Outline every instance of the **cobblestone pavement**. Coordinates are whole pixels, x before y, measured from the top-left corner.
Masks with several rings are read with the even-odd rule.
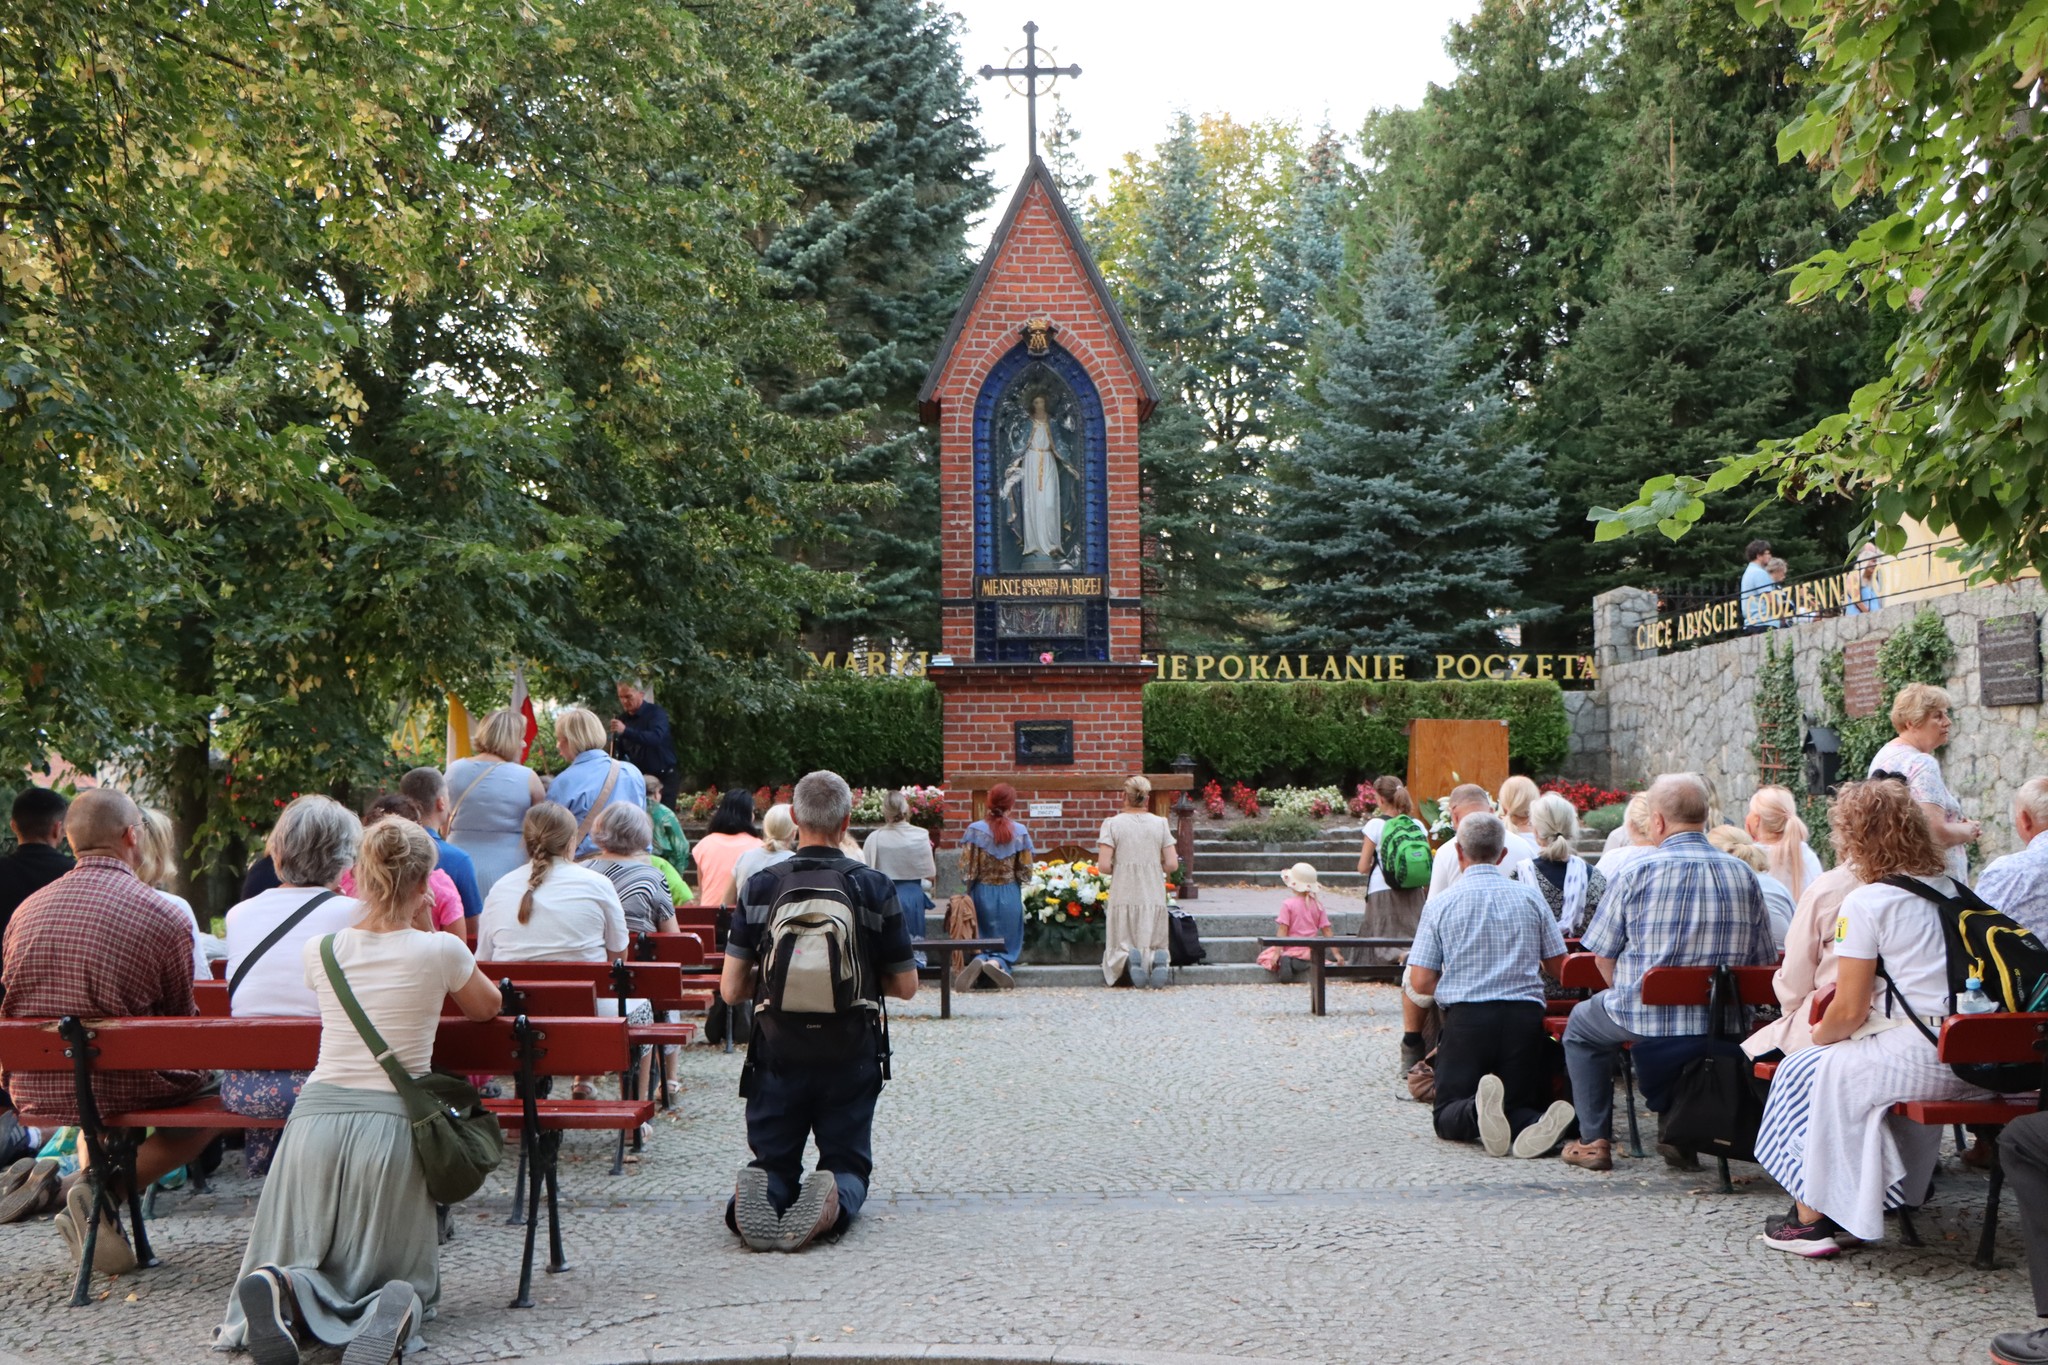
[[[1333,983],[1331,1015],[1311,1019],[1302,987],[1214,987],[1144,993],[1057,989],[965,998],[949,1022],[926,996],[897,1015],[896,1072],[878,1116],[876,1184],[866,1218],[840,1245],[790,1257],[746,1253],[717,1218],[744,1150],[734,1057],[699,1046],[685,1057],[681,1115],[664,1119],[644,1161],[614,1180],[599,1136],[572,1137],[564,1183],[570,1274],[539,1277],[535,1310],[510,1311],[520,1232],[504,1224],[506,1179],[465,1210],[443,1260],[444,1298],[419,1365],[547,1356],[561,1362],[641,1361],[745,1345],[846,1354],[889,1341],[1036,1348],[1014,1360],[1131,1351],[1328,1361],[1612,1359],[1737,1362],[1823,1356],[1852,1361],[1980,1361],[1990,1332],[2032,1323],[2009,1199],[1999,1270],[1981,1274],[1968,1263],[1985,1183],[1950,1160],[1921,1222],[1926,1248],[1887,1244],[1820,1264],[1768,1251],[1756,1233],[1784,1198],[1753,1166],[1732,1197],[1649,1158],[1603,1176],[1441,1144],[1393,1078],[1398,1019],[1391,987]],[[0,1350],[33,1362],[204,1361],[257,1196],[235,1157],[206,1194],[163,1197],[153,1231],[164,1265],[118,1281],[90,1308],[67,1310],[68,1274],[48,1225],[0,1227]]]

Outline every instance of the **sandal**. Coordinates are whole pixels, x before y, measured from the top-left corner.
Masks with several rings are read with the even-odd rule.
[[[572,1088],[572,1099],[579,1101],[591,1101],[597,1097],[594,1088],[590,1083],[579,1081]]]

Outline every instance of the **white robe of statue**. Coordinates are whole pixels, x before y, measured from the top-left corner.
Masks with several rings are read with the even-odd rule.
[[[1061,522],[1060,473],[1043,396],[1034,398],[1031,425],[1018,468],[1021,510],[1021,553],[1026,556],[1040,554],[1056,558],[1061,554],[1063,535]]]

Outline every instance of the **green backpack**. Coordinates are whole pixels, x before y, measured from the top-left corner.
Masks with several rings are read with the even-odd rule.
[[[1404,814],[1387,818],[1378,845],[1378,857],[1384,878],[1390,888],[1401,890],[1411,890],[1427,887],[1431,878],[1433,854],[1425,831],[1418,821]]]

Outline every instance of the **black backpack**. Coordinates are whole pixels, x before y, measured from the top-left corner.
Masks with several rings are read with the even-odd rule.
[[[1968,978],[1977,977],[1984,993],[2007,1012],[2037,1012],[2048,1008],[2048,945],[2001,911],[1985,903],[1969,886],[1956,882],[1957,895],[1949,896],[1914,878],[1902,875],[1885,878],[1885,884],[1910,892],[1932,903],[1941,924],[1946,950],[1950,1011],[1966,992]],[[1952,1063],[1952,1069],[1963,1081],[2004,1094],[2039,1088],[2041,1074],[2040,1063]],[[1938,1045],[1938,1037],[1902,999],[1880,962],[1888,996],[1905,1009],[1921,1032]]]
[[[859,935],[860,901],[848,873],[862,866],[841,854],[830,858],[793,858],[777,866],[775,889],[757,947],[760,964],[754,1027],[770,1058],[785,1065],[810,1065],[849,1062],[868,1052],[886,1057],[886,1044],[878,1044],[882,1007],[870,978]]]
[[[1172,906],[1169,910],[1169,966],[1176,967],[1192,965],[1207,961],[1207,952],[1201,941],[1194,915]]]

